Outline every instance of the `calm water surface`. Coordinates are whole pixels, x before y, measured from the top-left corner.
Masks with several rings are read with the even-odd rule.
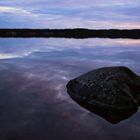
[[[84,109],[74,102],[69,96],[66,91],[66,85],[69,80],[86,72],[93,69],[105,66],[114,66],[119,65],[127,66],[132,69],[135,73],[140,74],[140,40],[120,39],[77,39],[53,39],[0,39],[0,140],[139,140],[140,136],[140,113],[139,111],[131,117],[115,125],[107,122],[100,117]]]

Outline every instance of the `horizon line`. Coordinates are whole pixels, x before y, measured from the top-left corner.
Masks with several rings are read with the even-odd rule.
[[[95,29],[91,28],[93,29],[89,28],[0,28],[0,30],[5,29],[10,29],[8,30],[15,29],[32,29],[41,30],[39,29],[44,30],[42,29],[46,30],[44,29],[55,30],[64,30],[71,29],[69,30],[79,29],[92,30],[140,30],[140,28],[135,28],[129,29],[125,28],[127,29],[113,28],[105,28],[99,29]]]

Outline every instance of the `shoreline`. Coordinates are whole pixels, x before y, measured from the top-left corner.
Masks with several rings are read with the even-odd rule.
[[[140,29],[86,29],[82,28],[68,29],[24,29],[8,29],[4,28],[6,29],[0,29],[0,38],[5,38],[9,37],[21,38],[19,37],[26,38],[34,38],[32,37],[39,38],[48,38],[52,37],[59,38],[80,38],[78,39],[87,38],[121,38],[140,39]]]

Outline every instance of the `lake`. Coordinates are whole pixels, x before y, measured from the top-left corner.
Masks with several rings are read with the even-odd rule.
[[[136,73],[140,75],[140,40],[126,39],[100,39],[96,38],[86,39],[76,39],[50,38],[46,39],[40,38],[21,39],[7,38],[1,38],[0,41],[0,140],[75,140],[103,140],[139,140],[140,136],[140,111],[139,111],[129,118],[117,124],[112,124],[95,114],[88,111],[77,104],[68,96],[66,89],[66,85],[69,80],[74,78],[93,69],[108,66],[126,66],[133,70]]]

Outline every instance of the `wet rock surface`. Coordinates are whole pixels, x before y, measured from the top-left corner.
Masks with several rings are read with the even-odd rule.
[[[72,98],[74,100],[79,104],[90,111],[95,113],[99,115],[108,121],[112,123],[117,123],[120,121],[129,117],[136,112],[140,103],[140,77],[133,72],[128,68],[126,67],[121,66],[119,67],[106,67],[94,70],[80,76],[74,79],[69,81],[67,85],[67,90],[69,94]]]

